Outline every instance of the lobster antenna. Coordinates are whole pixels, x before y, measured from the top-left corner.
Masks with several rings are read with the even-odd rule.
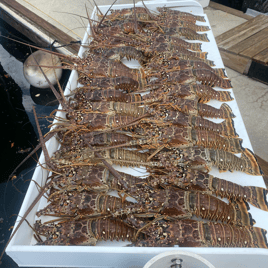
[[[20,44],[22,44],[26,46],[30,46],[29,47],[43,51],[57,56],[61,58],[64,58],[71,61],[70,59],[71,57],[74,62],[75,60],[76,59],[69,56],[65,55],[64,55],[60,53],[52,51],[32,45],[28,44],[25,43],[12,38],[4,36],[0,34],[0,36],[9,40],[16,42]]]
[[[89,16],[87,9],[86,7],[86,11],[88,19],[90,26],[91,32],[93,39],[98,40],[97,36],[96,35],[95,30],[93,26],[92,21]]]
[[[50,81],[46,75],[43,70],[40,66],[34,56],[34,61],[35,59],[36,63],[39,67],[39,68],[46,80],[54,94],[57,99],[62,106],[65,110],[68,110],[68,108],[66,104],[62,99],[62,98],[65,99],[65,98],[60,95]]]
[[[23,164],[35,153],[41,148],[42,148],[42,146],[40,142],[24,159],[18,164],[9,177],[10,179],[18,169]],[[48,132],[46,137],[44,138],[44,142],[48,141],[51,138],[56,134],[54,132],[53,134],[50,130],[50,132]]]
[[[135,27],[134,25],[135,31],[136,34],[138,31],[137,22],[136,11],[135,0],[133,0],[134,10],[134,19]]]
[[[95,0],[93,0],[94,3],[97,9],[102,16],[103,16],[103,14],[96,3]]]
[[[156,17],[152,15],[152,14],[149,10],[145,4],[143,0],[141,0],[143,4],[143,5],[146,10],[148,14],[151,18],[151,19],[155,19],[156,21]]]
[[[44,152],[45,161],[48,163],[50,159],[48,151],[45,145],[44,139],[42,134],[40,126],[38,120],[37,116],[34,105],[32,108],[33,108],[33,112],[36,123],[37,128],[39,136],[40,142],[42,146],[43,154]]]
[[[114,169],[103,157],[100,153],[96,152],[94,152],[95,156],[100,159],[107,168],[111,173],[112,175],[118,179],[123,186],[123,187],[127,188],[127,184],[126,183],[122,178],[122,177],[119,172]],[[90,149],[90,150],[94,151],[94,149],[88,141],[86,141],[86,143]]]
[[[101,20],[97,27],[98,29],[100,27],[103,21],[107,15],[110,10],[117,0],[115,0],[109,8]]]
[[[7,247],[22,224],[23,222],[26,218],[37,203],[44,194],[45,194],[52,184],[53,180],[51,180],[45,184],[43,188],[36,197],[31,204],[22,217],[22,218],[8,240],[6,245],[3,250],[0,256],[0,263],[1,265],[1,260],[4,254]]]

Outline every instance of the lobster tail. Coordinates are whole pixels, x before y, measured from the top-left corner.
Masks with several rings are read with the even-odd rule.
[[[251,175],[262,175],[262,172],[253,153],[250,150],[246,149],[242,152],[241,158],[238,157],[231,153],[220,150],[216,150],[210,149],[209,152],[211,162],[212,161],[213,165],[217,166],[220,171],[220,172],[224,172],[228,170],[232,171],[236,170],[237,171],[241,171]]]
[[[225,117],[221,117],[227,119],[228,119],[237,117],[233,114],[233,113],[230,107],[230,106],[225,103],[221,105],[220,110],[222,114]]]
[[[223,135],[225,135],[229,137],[238,137],[238,134],[236,133],[233,120],[230,118],[231,119],[227,119],[221,123],[220,122],[221,128],[224,130],[220,133]]]
[[[223,102],[232,101],[233,99],[230,92],[228,91],[216,91],[215,99]]]
[[[202,32],[209,31],[210,30],[209,26],[193,25],[196,26],[192,28],[196,31]]]
[[[198,40],[200,40],[206,42],[210,42],[210,40],[208,38],[207,34],[197,34],[198,36]]]
[[[246,162],[246,165],[245,172],[252,175],[261,175],[263,174],[255,156],[253,152],[247,148],[246,148],[242,154],[240,159]]]
[[[201,48],[201,43],[190,43],[190,48],[189,49],[196,51],[202,51]]]
[[[237,201],[232,204],[234,205],[236,212],[236,222],[238,225],[245,226],[251,226],[255,224],[255,222],[251,215],[248,211],[249,208],[246,202],[242,201]]]
[[[219,76],[213,71],[206,69],[202,68],[204,69],[193,69],[193,73],[196,77],[198,81],[203,82],[201,83],[212,87],[217,86],[226,89],[232,88],[230,80],[226,79],[224,79]]]
[[[141,68],[137,70],[135,69],[133,69],[133,72],[136,71],[136,79],[134,79],[138,82],[139,86],[138,88],[140,89],[144,89],[147,85],[146,76],[145,72],[143,68]],[[126,92],[130,92],[132,91],[128,91]]]
[[[255,244],[260,248],[268,248],[267,237],[266,238],[267,231],[264,229],[255,227],[252,232],[253,234]]]
[[[228,78],[226,74],[225,73],[225,69],[223,68],[215,68],[214,71],[217,75],[223,78]]]
[[[232,88],[232,85],[230,80],[228,79],[223,79],[220,77],[219,83],[218,80],[215,84],[215,85],[220,87],[224,89],[228,89]]]
[[[233,153],[239,153],[243,152],[244,148],[242,146],[242,142],[243,140],[239,138],[230,138],[228,139],[229,145],[228,151],[232,152]]]
[[[246,201],[247,201],[254,206],[261,209],[265,211],[268,211],[268,205],[266,197],[267,193],[267,191],[265,188],[250,186],[244,188],[249,191],[246,192],[249,192],[249,196],[245,197]]]
[[[223,102],[234,100],[233,99],[231,96],[230,92],[226,91],[218,91],[209,86],[198,84],[192,85],[192,86],[196,94],[201,98],[199,102],[204,103],[208,102],[211,99],[213,99]]]
[[[208,105],[200,103],[198,103],[198,113],[201,117],[202,116],[213,118],[218,118],[227,119],[234,118],[235,116],[232,112],[231,108],[225,103],[221,105],[220,109],[218,109]]]

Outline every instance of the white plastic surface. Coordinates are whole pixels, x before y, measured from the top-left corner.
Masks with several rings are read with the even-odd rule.
[[[143,267],[145,263],[158,254],[167,251],[176,251],[179,247],[167,248],[146,248],[122,247],[123,242],[100,242],[96,247],[74,246],[34,246],[33,232],[24,221],[21,227],[12,240],[7,249],[7,253],[17,262],[19,266],[62,267],[116,267],[120,268],[133,267]],[[235,267],[267,267],[268,259],[268,251],[265,249],[237,248],[179,248],[181,250],[198,254],[206,259],[218,268]],[[238,183],[242,185],[249,185],[266,187],[261,176],[252,176],[239,172],[233,172],[219,173],[216,168],[210,173],[215,176]],[[194,1],[160,1],[156,2],[146,2],[149,9],[156,10],[156,7],[161,6],[175,7],[180,10],[190,12],[194,14],[203,15],[203,10],[200,4]],[[247,148],[252,149],[246,130],[237,105],[236,100],[228,103],[237,117],[234,119],[236,131],[243,140],[243,146]],[[208,52],[208,59],[213,60],[218,68],[224,68],[223,63],[220,56],[212,31],[207,31],[210,43],[203,43],[202,50]],[[253,218],[257,221],[256,226],[264,228],[268,230],[268,213],[250,206]],[[22,216],[38,193],[35,183],[31,182],[26,196],[20,211],[19,215]],[[35,171],[33,178],[38,184],[43,185],[47,175],[47,171],[38,166]],[[46,204],[44,197],[35,207],[27,218],[31,225],[35,220],[35,212]],[[66,93],[76,88],[78,75],[74,70],[71,75]],[[59,147],[55,139],[52,139],[46,143],[51,154]],[[113,9],[132,7],[132,5],[115,5]],[[222,104],[216,101],[212,101],[208,104],[218,107]],[[101,12],[106,12],[109,6],[100,6]],[[133,67],[138,66],[135,61],[128,64]],[[39,162],[44,164],[44,158],[42,153]],[[207,23],[198,23],[201,25],[209,25],[206,15],[205,16]],[[83,54],[84,48],[79,51],[79,56]],[[128,172],[133,174],[133,169],[129,169]],[[86,43],[87,35],[82,42]],[[140,2],[135,6],[143,6]],[[212,120],[218,122],[221,120]],[[16,220],[19,221],[20,217]],[[58,115],[64,115],[60,113]]]
[[[193,1],[197,2],[204,8],[208,6],[210,1],[211,0],[188,0],[188,2]],[[147,3],[148,2],[150,2],[149,3],[155,1],[153,2],[157,2],[154,0],[149,0],[149,1],[144,1],[146,5]],[[173,1],[171,0],[164,0],[167,2]],[[183,0],[178,0],[178,2],[181,1]]]
[[[180,267],[179,265],[184,268],[214,268],[216,267],[199,255],[191,252],[186,252],[179,250],[173,252],[168,251],[160,254],[156,256],[146,263],[144,267],[142,268],[159,268]],[[177,264],[177,266],[174,265]]]

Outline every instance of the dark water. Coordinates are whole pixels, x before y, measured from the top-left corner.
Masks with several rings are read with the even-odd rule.
[[[31,53],[29,47],[11,41],[4,38],[0,37],[0,106],[1,140],[0,166],[1,170],[0,177],[0,251],[2,252],[10,235],[12,226],[13,226],[20,208],[31,178],[35,168],[40,151],[19,168],[11,180],[10,175],[17,165],[35,148],[38,143],[38,135],[32,106],[34,106],[38,116],[38,121],[44,135],[48,130],[47,126],[51,124],[52,118],[49,117],[50,113],[58,107],[58,103],[50,89],[39,89],[30,86],[23,76],[23,63]],[[27,38],[23,36],[0,19],[0,29],[1,35],[6,36],[29,43],[32,43]],[[5,254],[3,258],[1,267],[19,267],[11,258]],[[70,72],[65,70],[60,84],[65,85],[68,79]]]

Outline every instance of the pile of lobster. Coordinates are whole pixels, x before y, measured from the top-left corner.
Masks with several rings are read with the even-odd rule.
[[[69,99],[51,87],[66,114],[66,118],[59,118],[44,139],[39,131],[47,168],[51,171],[43,191],[48,203],[46,207],[37,212],[37,217],[44,216],[58,217],[45,223],[37,220],[34,226],[35,236],[39,245],[94,245],[101,240],[128,240],[135,246],[165,246],[252,247],[267,248],[266,233],[264,229],[253,227],[254,221],[248,211],[248,203],[267,212],[266,189],[258,187],[245,187],[207,174],[213,165],[221,171],[238,171],[261,176],[261,171],[254,155],[250,150],[242,147],[242,141],[235,132],[232,109],[225,103],[233,100],[227,89],[232,86],[223,69],[213,68],[214,64],[201,49],[202,44],[187,41],[209,42],[206,32],[209,27],[196,25],[196,21],[205,22],[204,17],[165,8],[158,8],[158,13],[150,11],[147,7],[135,7],[130,9],[112,10],[109,15],[99,12],[100,22],[91,21],[91,41],[83,59],[59,55],[71,63],[63,67],[77,70],[79,74],[78,82],[84,86],[76,88]],[[114,165],[144,169],[146,177],[136,177],[116,170]],[[44,141],[55,135],[62,146],[49,157]],[[123,58],[139,60],[140,68],[131,69],[122,63]],[[206,104],[212,99],[223,102],[219,109]],[[225,119],[222,123],[214,123],[204,117]],[[228,203],[215,197],[228,198]],[[214,86],[220,87],[224,90],[215,90]]]

